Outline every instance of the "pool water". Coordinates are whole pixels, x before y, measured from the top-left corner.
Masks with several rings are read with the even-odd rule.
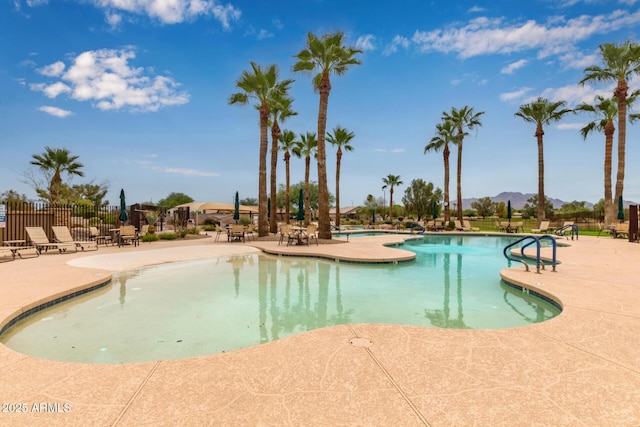
[[[167,264],[114,275],[111,285],[41,311],[19,322],[0,337],[0,342],[19,352],[53,360],[94,363],[115,363],[173,359],[221,353],[252,346],[322,327],[350,323],[387,323],[449,328],[508,328],[544,321],[559,314],[559,308],[549,302],[514,290],[500,281],[499,270],[507,266],[501,250],[513,239],[507,237],[426,236],[407,242],[402,248],[416,252],[416,261],[396,264],[358,264],[260,254],[224,257],[183,263]]]

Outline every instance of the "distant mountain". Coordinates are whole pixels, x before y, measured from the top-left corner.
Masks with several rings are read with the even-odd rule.
[[[515,210],[523,209],[528,199],[535,196],[535,194],[531,193],[524,194],[519,192],[502,192],[497,195],[489,198],[494,202],[503,202],[506,204],[510,199],[511,205]],[[471,203],[477,201],[479,198],[469,198],[467,199],[463,199],[463,209],[471,209]],[[568,202],[559,199],[549,198],[549,199],[553,204],[554,208],[559,208],[564,204]],[[593,208],[593,203],[586,202],[585,206],[589,208]]]

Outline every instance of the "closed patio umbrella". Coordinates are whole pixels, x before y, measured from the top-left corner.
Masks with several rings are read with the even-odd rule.
[[[624,221],[624,214],[623,199],[621,194],[618,199],[618,212],[617,217],[621,222]]]
[[[298,211],[296,216],[296,220],[301,221],[305,220],[304,211],[304,197],[303,190],[301,189],[299,190],[298,207]]]
[[[512,216],[512,211],[511,204],[510,200],[508,200],[507,207],[507,216],[509,223]]]
[[[128,214],[126,210],[126,207],[125,194],[123,189],[121,189],[120,196],[120,207],[119,220],[122,222],[126,222],[128,219]]]
[[[240,217],[239,206],[239,195],[237,191],[236,191],[235,195],[234,204],[234,211],[233,218],[236,222],[237,223]]]
[[[432,212],[433,220],[435,221],[438,216],[438,206],[436,202],[433,202],[432,207]]]

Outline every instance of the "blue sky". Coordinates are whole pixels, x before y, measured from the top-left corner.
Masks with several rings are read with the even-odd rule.
[[[502,191],[537,192],[537,152],[534,126],[513,116],[520,105],[539,96],[566,101],[570,107],[613,93],[613,84],[579,87],[586,66],[599,65],[598,45],[640,39],[640,0],[424,1],[234,1],[229,3],[206,0],[13,0],[0,4],[0,133],[2,160],[0,193],[11,189],[35,199],[35,193],[26,176],[39,174],[28,166],[33,154],[44,153],[44,146],[69,149],[84,165],[85,178],[74,178],[70,183],[109,183],[108,201],[116,205],[120,189],[124,187],[129,203],[161,200],[172,192],[183,192],[198,201],[231,202],[236,189],[242,197],[257,197],[259,128],[257,112],[250,106],[229,106],[227,102],[241,73],[253,61],[264,66],[277,64],[282,78],[292,78],[293,107],[299,114],[280,126],[298,133],[315,132],[319,100],[307,75],[292,72],[293,56],[304,47],[307,33],[345,32],[347,43],[363,50],[361,65],[332,80],[327,129],[340,125],[354,132],[353,150],[342,157],[341,206],[361,204],[368,194],[388,199],[381,179],[389,174],[399,175],[404,183],[394,194],[397,203],[410,181],[419,178],[443,188],[442,153],[423,153],[444,110],[467,105],[484,112],[483,125],[464,140],[462,186],[463,198],[493,196]],[[590,118],[576,114],[545,130],[545,182],[547,197],[595,202],[603,197],[604,135],[595,134],[584,141],[578,131]],[[640,201],[640,124],[628,126],[625,199]],[[329,187],[335,189],[335,149],[327,146]],[[304,179],[304,160],[292,159],[292,183]],[[455,197],[456,149],[452,150],[450,192]],[[278,165],[278,183],[284,183],[284,162]],[[640,78],[630,82],[631,90],[640,88]],[[311,178],[317,179],[316,167],[312,165]]]

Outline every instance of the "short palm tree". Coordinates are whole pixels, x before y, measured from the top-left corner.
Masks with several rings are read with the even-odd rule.
[[[449,191],[449,159],[450,153],[449,144],[457,141],[456,131],[453,122],[446,120],[436,125],[436,134],[424,148],[424,153],[432,151],[436,152],[443,151],[444,171],[444,188],[443,192],[444,216],[445,223],[448,224],[450,220]]]
[[[469,134],[465,130],[471,130],[478,126],[483,126],[480,118],[485,112],[475,112],[473,107],[464,106],[459,110],[454,107],[451,108],[451,113],[443,112],[442,119],[451,121],[457,130],[456,138],[456,144],[458,149],[457,166],[457,214],[458,220],[463,221],[463,216],[461,181],[462,159],[463,138]]]
[[[286,175],[285,184],[285,223],[289,225],[290,219],[290,159],[292,151],[296,145],[296,136],[294,132],[289,130],[284,130],[279,138],[280,142],[280,150],[284,151],[285,171]]]
[[[328,142],[337,147],[336,160],[336,192],[335,201],[336,223],[336,227],[340,228],[340,189],[339,185],[340,181],[341,161],[343,151],[352,151],[353,147],[350,145],[350,141],[355,137],[354,133],[347,130],[347,129],[337,126],[333,129],[333,133],[329,133],[326,138]]]
[[[258,232],[260,237],[267,236],[269,232],[267,213],[268,213],[266,175],[267,165],[268,135],[267,131],[271,105],[276,100],[285,97],[290,85],[294,80],[287,80],[279,81],[276,65],[271,65],[264,70],[256,63],[251,62],[251,71],[243,71],[235,85],[242,91],[232,94],[228,100],[229,104],[235,104],[246,105],[252,98],[257,101],[256,107],[259,111],[260,123],[259,177],[258,200],[259,204],[258,223]]]
[[[35,166],[39,167],[47,176],[51,176],[49,184],[48,192],[40,191],[39,194],[45,198],[48,198],[49,202],[53,204],[61,202],[61,194],[63,186],[62,177],[62,172],[72,176],[85,176],[82,170],[83,164],[77,161],[80,156],[72,156],[67,148],[60,148],[56,149],[46,146],[44,153],[40,155],[36,154],[32,155],[33,160],[30,163]]]
[[[271,132],[272,142],[271,151],[270,196],[272,201],[275,201],[277,197],[277,171],[278,149],[278,144],[281,130],[278,123],[282,123],[290,117],[297,115],[297,113],[291,109],[293,99],[286,97],[278,99],[275,99],[271,107],[271,115],[272,121]],[[271,209],[271,215],[269,219],[270,233],[277,233],[277,216],[276,209]]]
[[[527,122],[536,124],[536,131],[534,136],[537,138],[538,154],[538,196],[537,213],[538,227],[541,221],[545,219],[545,213],[544,204],[545,200],[544,185],[544,160],[543,139],[544,131],[543,126],[559,121],[566,114],[573,112],[571,109],[562,108],[566,105],[566,101],[560,101],[552,102],[542,97],[538,97],[535,101],[530,103],[521,105],[515,116],[521,118]]]
[[[329,194],[327,180],[325,139],[327,116],[328,100],[331,89],[330,74],[343,75],[351,66],[361,64],[354,56],[363,51],[343,45],[344,34],[339,32],[331,34],[326,34],[319,38],[312,33],[308,33],[306,47],[295,56],[298,61],[294,65],[293,70],[312,73],[317,70],[318,74],[313,77],[313,86],[320,94],[317,132],[318,138],[317,156],[318,172],[318,195],[319,201],[318,232],[319,238],[331,239],[331,234],[329,210]]]
[[[613,81],[617,83],[613,94],[617,102],[618,124],[618,166],[615,190],[615,200],[622,196],[624,187],[627,107],[628,99],[628,82],[634,75],[640,75],[640,44],[629,41],[621,44],[613,44],[609,43],[600,45],[600,53],[605,67],[591,66],[584,69],[585,76],[578,84],[583,85],[587,82],[595,81],[606,82]]]
[[[399,175],[394,175],[390,174],[382,179],[385,185],[382,188],[384,189],[389,187],[390,201],[390,220],[393,216],[393,197],[394,187],[396,187],[403,184],[403,180],[402,182]]]
[[[293,150],[293,151],[296,156],[305,158],[305,167],[304,190],[304,206],[305,218],[304,222],[305,226],[309,226],[310,216],[310,190],[309,186],[310,164],[311,156],[316,156],[318,143],[315,133],[308,132],[301,135],[301,140]]]

